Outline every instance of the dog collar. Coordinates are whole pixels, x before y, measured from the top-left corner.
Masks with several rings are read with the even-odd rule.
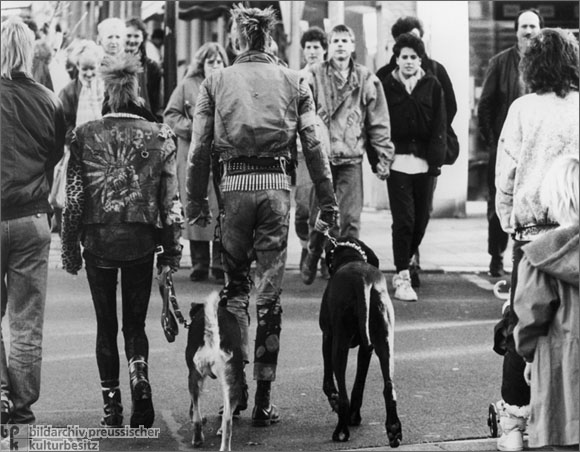
[[[353,249],[357,251],[363,258],[364,262],[367,262],[367,258],[366,254],[362,248],[357,244],[350,242],[336,242],[336,247],[348,247]]]

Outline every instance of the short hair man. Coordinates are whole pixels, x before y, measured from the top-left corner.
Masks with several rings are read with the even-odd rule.
[[[508,244],[508,235],[502,228],[496,212],[495,203],[496,190],[495,183],[495,171],[498,140],[511,103],[525,93],[525,89],[521,80],[519,68],[519,62],[532,37],[537,35],[543,26],[543,18],[536,9],[527,9],[519,12],[514,23],[517,40],[516,44],[491,58],[486,73],[478,106],[478,115],[479,131],[489,151],[489,159],[487,171],[488,195],[488,206],[487,210],[488,224],[488,252],[491,257],[489,268],[490,275],[496,277],[504,275],[503,256]]]
[[[14,17],[2,22],[0,43],[1,61],[0,89],[2,93],[1,112],[1,236],[2,258],[1,312],[2,320],[8,310],[11,342],[10,355],[6,356],[3,338],[1,345],[1,423],[27,424],[36,422],[31,406],[39,399],[40,387],[44,311],[46,296],[49,252],[51,239],[49,216],[52,212],[48,199],[55,165],[63,157],[66,128],[63,107],[56,94],[33,80],[31,76],[34,34],[20,18]]]
[[[332,231],[335,235],[359,238],[360,222],[363,205],[362,161],[365,151],[374,173],[382,180],[387,179],[394,156],[394,147],[390,137],[390,120],[384,91],[378,78],[367,68],[354,62],[355,41],[354,34],[350,28],[342,24],[334,27],[329,34],[329,60],[316,64],[309,68],[311,86],[316,104],[317,112],[327,129],[330,144],[329,155],[333,179],[333,183],[339,206],[339,215],[340,227]],[[317,265],[324,247],[324,239],[314,227],[314,218],[311,217],[308,253],[301,267],[302,280],[306,284],[311,284],[315,277]]]
[[[274,9],[246,8],[240,5],[233,8],[234,25],[232,31],[235,45],[241,51],[232,66],[213,73],[205,79],[199,90],[193,124],[193,138],[188,158],[187,183],[187,217],[191,223],[206,226],[210,214],[207,197],[207,190],[212,152],[216,153],[224,169],[221,189],[225,213],[221,219],[222,260],[227,283],[222,293],[222,301],[238,320],[241,332],[244,361],[249,363],[248,306],[252,282],[249,276],[252,260],[256,259],[257,321],[254,362],[254,378],[257,382],[252,421],[255,426],[266,426],[279,421],[278,409],[270,401],[271,382],[276,378],[282,310],[280,296],[287,254],[287,243],[290,215],[290,188],[287,170],[293,165],[296,154],[296,139],[300,136],[309,171],[319,200],[321,213],[318,226],[322,230],[333,225],[336,220],[337,208],[328,161],[315,131],[315,110],[310,91],[299,73],[279,65],[274,57],[268,53],[270,36],[275,22]],[[238,406],[239,412],[247,407],[243,400]]]
[[[126,26],[124,20],[117,18],[107,18],[100,22],[97,27],[98,33],[97,41],[103,48],[107,56],[116,56],[121,55],[125,48],[126,34]]]
[[[300,143],[298,143],[299,148],[297,161],[295,199],[296,206],[295,211],[295,230],[302,247],[300,266],[301,266],[307,254],[308,236],[309,238],[309,220],[311,212],[317,211],[317,204],[312,181],[309,176],[303,153],[301,152]],[[308,68],[314,64],[323,62],[327,53],[328,45],[327,35],[321,28],[314,26],[305,31],[302,36],[300,42],[303,51],[304,59],[306,64],[301,71],[308,77]],[[321,260],[320,266],[321,276],[325,278],[329,276],[324,260]]]

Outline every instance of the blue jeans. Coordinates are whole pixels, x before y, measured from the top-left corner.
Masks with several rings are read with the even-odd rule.
[[[1,331],[1,392],[13,402],[12,422],[17,424],[34,423],[36,419],[31,407],[38,399],[40,390],[43,326],[46,295],[49,251],[51,238],[49,222],[46,212],[11,220],[2,221],[1,243],[2,247],[1,260],[2,284],[1,288],[2,320],[8,310],[10,337],[10,353],[7,361],[4,343],[4,330]]]
[[[226,277],[226,285],[224,292],[227,298],[227,309],[235,315],[240,326],[244,361],[249,362],[249,315],[248,310],[251,282],[249,275],[252,261],[256,260],[256,270],[255,277],[257,293],[256,307],[257,311],[257,328],[254,358],[254,379],[259,380],[275,381],[279,349],[282,311],[280,297],[286,262],[289,225],[290,221],[290,191],[282,190],[258,190],[249,191],[224,192],[223,196],[225,212],[222,219],[222,261]]]

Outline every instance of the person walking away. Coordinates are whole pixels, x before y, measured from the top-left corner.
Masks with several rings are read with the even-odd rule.
[[[201,46],[194,56],[194,60],[183,81],[176,87],[171,96],[164,114],[165,123],[169,125],[177,136],[177,171],[179,183],[180,197],[183,202],[187,199],[186,188],[187,158],[192,136],[192,121],[199,89],[203,80],[213,72],[229,66],[225,49],[219,44],[212,41]],[[217,220],[219,216],[219,207],[212,173],[209,178],[208,189],[208,198],[212,219],[211,223],[205,228],[195,225],[185,224],[182,233],[182,237],[189,242],[192,267],[190,281],[203,281],[207,279],[211,268],[211,273],[217,282],[224,282],[224,273],[221,258],[221,244],[216,235]]]
[[[579,294],[580,254],[579,231],[579,160],[577,155],[566,155],[557,159],[546,175],[540,193],[540,200],[559,227],[521,248],[523,253],[518,270],[520,283],[515,295],[514,306],[518,321],[514,329],[515,349],[526,361],[524,376],[531,389],[528,435],[528,447],[533,448],[552,446],[574,446],[578,451],[580,412],[579,408],[580,392],[579,343],[580,299]]]
[[[384,80],[383,85],[391,118],[392,138],[395,148],[395,155],[387,185],[392,218],[392,235],[393,251],[396,273],[393,278],[394,298],[405,301],[418,301],[418,296],[413,288],[409,268],[411,259],[419,247],[425,234],[430,214],[430,202],[436,177],[445,157],[447,146],[445,102],[443,91],[436,77],[421,68],[421,61],[425,53],[423,41],[412,33],[404,33],[398,37],[393,49],[396,58],[397,68]]]
[[[530,400],[530,390],[523,377],[525,363],[515,350],[513,328],[518,321],[514,309],[514,296],[519,287],[518,266],[522,256],[522,247],[556,228],[557,224],[550,215],[547,208],[540,203],[539,193],[544,174],[556,158],[561,155],[577,155],[580,144],[579,135],[579,80],[578,69],[579,65],[578,42],[572,34],[558,29],[544,29],[532,39],[520,63],[523,80],[530,92],[514,101],[510,107],[499,140],[496,169],[496,211],[503,230],[512,236],[513,244],[513,269],[511,277],[511,292],[506,345],[503,363],[500,411],[500,426],[505,417],[501,414],[509,411],[522,418],[520,426],[524,426]],[[522,429],[502,434],[498,439],[498,450],[522,450]]]
[[[1,320],[8,313],[8,329],[10,336],[10,351],[7,356],[4,341],[6,329],[2,329],[0,366],[1,370],[1,424],[32,424],[37,420],[31,406],[38,400],[40,393],[44,310],[46,301],[49,252],[51,239],[50,226],[51,209],[48,198],[52,183],[54,167],[63,156],[65,136],[65,120],[61,102],[53,92],[31,78],[34,34],[20,18],[12,17],[2,23],[0,46],[1,68],[0,88],[2,93],[1,112],[1,227],[1,271],[2,275],[1,296]]]
[[[132,406],[130,424],[132,428],[152,426],[155,415],[149,378],[149,348],[145,325],[151,291],[155,253],[160,277],[178,269],[181,256],[180,230],[183,219],[177,184],[174,135],[169,126],[144,119],[142,115],[146,110],[138,93],[138,74],[141,69],[138,57],[130,55],[105,59],[101,68],[107,94],[109,113],[99,120],[82,124],[75,129],[71,140],[67,184],[67,201],[63,214],[62,255],[63,267],[68,273],[78,274],[84,257],[86,273],[95,309],[97,324],[96,355],[104,404],[103,426],[118,427],[123,426],[123,411],[119,378],[120,359],[117,344],[118,325],[116,292],[119,269],[121,276],[122,327],[129,372]],[[81,239],[84,251],[81,257]]]
[[[329,34],[329,60],[309,67],[311,87],[316,104],[317,112],[328,131],[330,150],[329,160],[331,165],[333,184],[339,207],[339,218],[340,226],[333,228],[332,235],[359,238],[360,230],[360,221],[363,205],[362,161],[365,150],[373,172],[382,180],[387,179],[394,152],[390,136],[390,122],[386,99],[377,77],[365,67],[354,62],[355,37],[353,31],[343,24],[334,27]],[[316,274],[317,264],[324,248],[325,238],[315,229],[316,213],[311,211],[308,253],[301,268],[301,278],[306,285],[312,284]]]
[[[240,53],[232,66],[213,73],[203,81],[198,95],[193,125],[193,138],[188,158],[187,191],[187,218],[190,223],[207,225],[211,218],[207,196],[207,190],[212,154],[216,153],[224,172],[220,188],[223,197],[224,211],[221,221],[222,258],[227,282],[221,293],[221,303],[237,317],[241,332],[244,362],[249,364],[249,299],[252,282],[250,275],[252,261],[256,261],[255,271],[257,320],[254,354],[254,378],[257,382],[252,419],[253,426],[267,426],[280,420],[278,408],[271,401],[271,382],[276,380],[282,316],[281,293],[286,261],[290,218],[290,183],[288,174],[296,159],[296,138],[300,136],[308,168],[316,190],[321,212],[317,226],[322,231],[335,224],[338,206],[333,191],[328,160],[323,151],[315,129],[315,110],[310,91],[299,73],[278,64],[275,58],[268,54],[270,35],[277,20],[273,9],[246,8],[240,5],[233,8],[233,36]],[[243,400],[237,409],[246,409]]]
[[[538,10],[534,9],[527,9],[519,12],[514,22],[514,26],[518,42],[513,46],[492,57],[486,72],[478,105],[478,125],[481,136],[488,149],[489,157],[487,176],[488,190],[488,204],[487,208],[488,226],[488,252],[491,257],[489,268],[489,274],[494,277],[499,277],[505,275],[503,260],[503,256],[507,247],[509,236],[502,228],[496,212],[495,202],[496,194],[495,175],[498,141],[509,108],[513,101],[525,94],[525,87],[522,82],[519,64],[522,56],[525,52],[531,38],[537,35],[543,26],[543,19]]]

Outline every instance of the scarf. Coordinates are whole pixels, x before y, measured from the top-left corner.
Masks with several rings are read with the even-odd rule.
[[[87,122],[100,119],[102,117],[101,112],[102,105],[104,98],[104,86],[102,80],[98,78],[94,78],[90,84],[81,79],[79,79],[82,85],[78,100],[76,122],[75,126],[77,126]]]

